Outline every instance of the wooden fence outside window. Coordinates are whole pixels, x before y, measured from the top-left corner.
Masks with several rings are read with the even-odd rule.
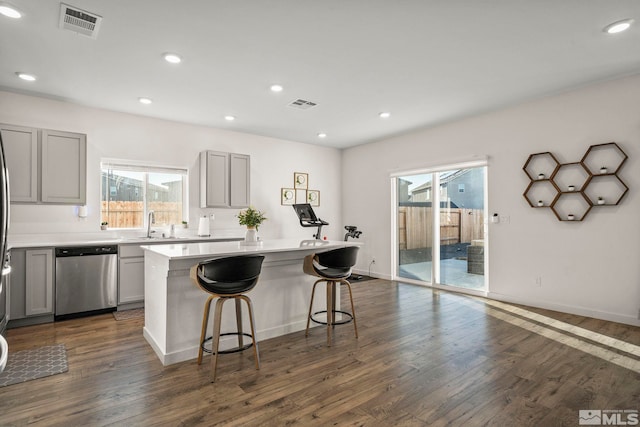
[[[484,240],[484,211],[476,209],[466,209],[452,208],[440,211],[440,244],[444,245],[460,243],[469,243],[473,240]],[[420,206],[400,206],[398,213],[399,250],[405,250],[431,247],[433,240],[432,226],[433,222],[433,208]]]
[[[101,221],[107,221],[110,228],[143,228],[145,223],[144,212],[144,202],[140,201],[101,201]],[[162,225],[179,224],[183,221],[182,203],[174,202],[148,202],[149,209],[154,211],[156,225]]]

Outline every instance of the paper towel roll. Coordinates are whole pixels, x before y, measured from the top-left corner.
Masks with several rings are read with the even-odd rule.
[[[204,237],[206,236],[210,236],[210,227],[209,218],[205,216],[206,217],[201,217],[199,220],[198,232],[198,236]]]

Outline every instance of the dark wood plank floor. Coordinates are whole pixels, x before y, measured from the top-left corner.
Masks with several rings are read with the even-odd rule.
[[[142,336],[142,319],[115,321],[111,314],[9,330],[8,339],[12,351],[64,342],[68,350],[69,372],[0,389],[0,425],[58,425],[62,426],[137,425],[187,426],[196,425],[324,425],[419,426],[428,425],[481,426],[577,426],[579,409],[640,409],[640,328],[575,316],[496,303],[477,298],[381,280],[353,284],[360,338],[354,339],[352,325],[338,326],[333,347],[327,348],[324,328],[315,328],[307,339],[302,332],[260,342],[262,369],[255,371],[251,352],[221,356],[217,383],[209,383],[209,363],[199,367],[193,360],[163,368]]]

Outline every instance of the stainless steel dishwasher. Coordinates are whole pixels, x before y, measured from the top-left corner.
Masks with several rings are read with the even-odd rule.
[[[100,245],[102,246],[56,248],[56,281],[55,286],[56,290],[55,317],[60,318],[69,317],[100,312],[112,311],[116,307],[117,291],[117,245]]]

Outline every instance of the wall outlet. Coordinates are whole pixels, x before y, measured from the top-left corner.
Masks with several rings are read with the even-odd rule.
[[[541,287],[542,281],[542,277],[540,276],[536,276],[535,279],[535,283],[536,287]]]
[[[376,262],[375,258],[372,258],[370,265],[371,264],[375,264]]]
[[[506,215],[502,215],[504,216],[500,216],[500,222],[505,224],[509,224],[510,222],[510,216]]]

